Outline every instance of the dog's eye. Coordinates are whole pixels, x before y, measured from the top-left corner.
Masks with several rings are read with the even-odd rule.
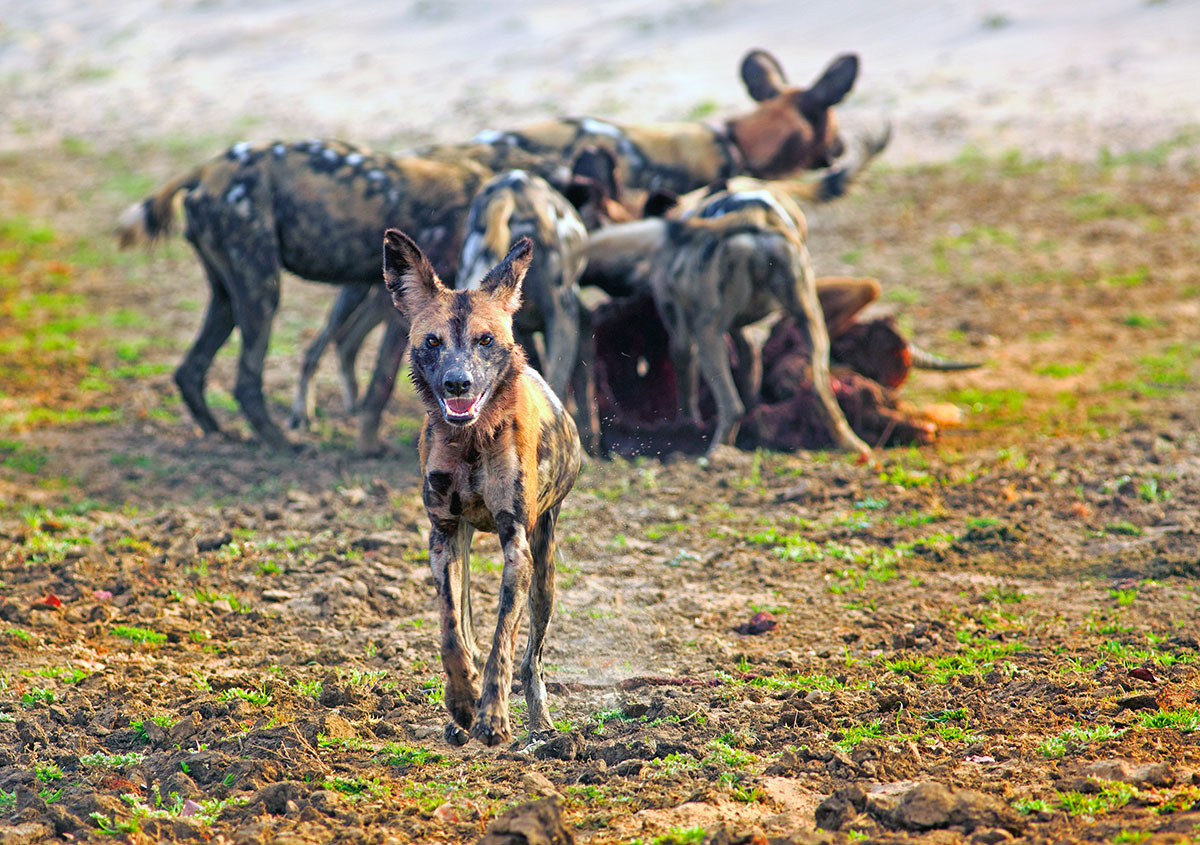
[[[485,334],[478,339],[479,345],[483,346],[487,346],[491,345],[493,341],[493,336]]]
[[[425,341],[425,345],[429,348],[435,348],[441,345],[441,340],[435,335],[431,334],[426,337]]]

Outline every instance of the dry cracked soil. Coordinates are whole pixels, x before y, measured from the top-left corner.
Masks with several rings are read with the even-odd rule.
[[[71,136],[3,153],[0,169],[0,841],[407,842],[763,843],[768,842],[1194,842],[1200,833],[1200,434],[1200,158],[1194,128],[1141,148],[1044,158],[966,148],[951,159],[879,166],[841,202],[811,210],[810,245],[820,274],[876,274],[886,291],[880,306],[926,347],[986,364],[973,372],[913,375],[901,392],[910,403],[955,403],[965,419],[928,448],[881,451],[874,466],[834,453],[719,452],[710,459],[589,460],[561,515],[558,596],[546,653],[554,733],[525,742],[522,695],[511,697],[519,740],[495,749],[444,743],[441,667],[414,442],[421,412],[411,389],[400,389],[384,423],[389,455],[358,458],[330,363],[317,378],[318,416],[296,455],[271,454],[253,443],[230,397],[235,353],[219,355],[209,390],[229,437],[197,438],[169,375],[199,324],[206,290],[192,253],[176,238],[148,254],[118,253],[109,236],[117,212],[173,172],[237,139],[178,136],[113,145]],[[269,357],[267,390],[280,419],[294,385],[300,355],[332,297],[329,289],[289,278]],[[495,538],[478,537],[471,561],[478,631],[493,618],[500,558]]]

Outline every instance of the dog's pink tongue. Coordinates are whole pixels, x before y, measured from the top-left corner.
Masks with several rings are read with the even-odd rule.
[[[469,413],[474,405],[474,398],[468,398],[457,397],[453,398],[446,398],[445,401],[447,407],[453,414],[462,415]]]

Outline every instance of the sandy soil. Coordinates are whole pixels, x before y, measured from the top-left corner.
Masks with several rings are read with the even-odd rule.
[[[605,4],[602,12],[539,6],[264,4],[247,13],[218,2],[81,5],[8,3],[0,17],[0,292],[0,841],[474,842],[488,827],[542,829],[557,816],[579,842],[1051,841],[1190,842],[1200,821],[1200,678],[1197,673],[1200,555],[1200,296],[1195,72],[1196,4],[841,4],[793,12],[793,4]],[[842,49],[862,52],[865,72],[846,112],[850,122],[894,121],[895,144],[864,186],[811,216],[811,245],[818,272],[879,275],[887,309],[926,347],[988,362],[977,372],[912,377],[905,398],[957,403],[968,422],[928,449],[887,451],[876,468],[826,454],[723,453],[705,466],[691,460],[590,462],[563,512],[559,594],[547,655],[556,732],[544,745],[454,749],[443,743],[437,639],[413,444],[420,406],[403,390],[387,416],[388,458],[358,459],[330,367],[317,380],[320,413],[300,458],[263,453],[249,439],[229,396],[233,354],[218,357],[210,391],[231,440],[196,439],[169,376],[199,323],[205,288],[193,255],[176,240],[150,255],[117,253],[109,236],[116,213],[164,177],[240,136],[341,135],[389,147],[567,111],[638,120],[730,113],[745,101],[732,70],[750,44],[772,47],[799,78]],[[291,395],[299,354],[330,298],[327,288],[288,280],[266,380],[277,415]],[[481,632],[496,600],[497,545],[482,539],[472,562]],[[555,808],[537,820],[526,802],[544,795]],[[776,627],[746,634],[759,612]]]

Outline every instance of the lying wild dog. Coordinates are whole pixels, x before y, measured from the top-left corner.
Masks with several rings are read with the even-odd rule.
[[[521,306],[521,286],[534,250],[531,241],[523,237],[473,290],[453,291],[444,286],[417,244],[398,230],[387,230],[384,240],[384,278],[396,305],[410,323],[410,375],[429,413],[420,438],[423,497],[430,524],[430,558],[441,610],[442,658],[447,675],[445,703],[456,724],[447,725],[447,739],[461,745],[467,738],[463,729],[490,747],[512,738],[507,702],[513,674],[513,655],[522,602],[529,598],[530,634],[519,674],[525,691],[530,732],[551,727],[543,675],[542,648],[554,600],[554,532],[561,503],[575,482],[581,465],[580,443],[573,422],[547,384],[526,362],[523,350],[513,337],[513,317]],[[497,627],[481,681],[476,671],[469,591],[469,549],[475,529],[498,533],[504,554]]]
[[[471,204],[455,288],[459,290],[477,289],[491,267],[497,265],[517,240],[525,236],[534,243],[534,258],[523,282],[523,305],[513,318],[514,333],[531,363],[543,374],[553,393],[565,400],[571,387],[575,404],[575,421],[586,450],[592,452],[599,435],[591,377],[590,344],[581,344],[581,338],[590,338],[588,311],[580,301],[578,281],[586,260],[587,229],[577,209],[545,180],[521,169],[502,173],[485,184]],[[533,339],[538,331],[544,338],[545,358],[540,357]]]
[[[812,349],[811,376],[815,395],[814,410],[838,447],[866,455],[871,449],[854,434],[838,406],[830,388],[828,336],[804,239],[803,215],[798,208],[784,208],[768,190],[736,193],[724,191],[711,195],[684,220],[655,219],[608,227],[595,235],[589,244],[589,277],[610,291],[618,287],[600,278],[605,272],[630,273],[621,283],[636,288],[639,275],[651,293],[669,337],[679,410],[697,424],[701,420],[696,372],[702,375],[715,401],[718,420],[709,446],[734,443],[739,421],[758,393],[757,352],[740,330],[781,308],[796,318]],[[737,378],[733,372],[726,336],[731,339],[739,364]],[[598,272],[590,270],[595,257]]]
[[[329,321],[306,359],[314,362],[330,338],[338,340],[346,399],[354,399],[358,390],[350,367],[362,323],[351,318],[369,299],[381,267],[366,249],[390,225],[412,231],[447,279],[454,278],[467,205],[483,180],[502,170],[520,166],[556,181],[583,146],[601,146],[616,156],[620,181],[634,188],[664,188],[680,194],[740,173],[775,179],[831,164],[844,149],[832,108],[850,91],[858,72],[857,56],[839,56],[809,89],[788,86],[778,62],[764,51],[752,51],[742,62],[742,78],[759,107],[718,127],[688,122],[628,128],[589,119],[552,121],[514,132],[485,134],[471,143],[428,148],[419,157],[372,154],[337,142],[314,141],[253,147],[243,143],[176,179],[125,213],[119,230],[122,245],[158,237],[169,231],[175,194],[186,191],[187,235],[199,255],[210,284],[210,301],[203,328],[174,376],[194,419],[206,434],[219,429],[204,399],[204,384],[213,357],[236,325],[244,338],[234,395],[262,441],[276,447],[287,441],[269,417],[262,394],[262,370],[271,323],[279,299],[280,271],[285,268],[304,278],[343,285]],[[375,450],[381,412],[391,393],[404,346],[405,327],[397,320],[389,323],[361,412],[359,450]],[[827,199],[844,189],[845,176],[835,171],[813,192]],[[304,422],[305,401],[293,409],[292,424]]]

